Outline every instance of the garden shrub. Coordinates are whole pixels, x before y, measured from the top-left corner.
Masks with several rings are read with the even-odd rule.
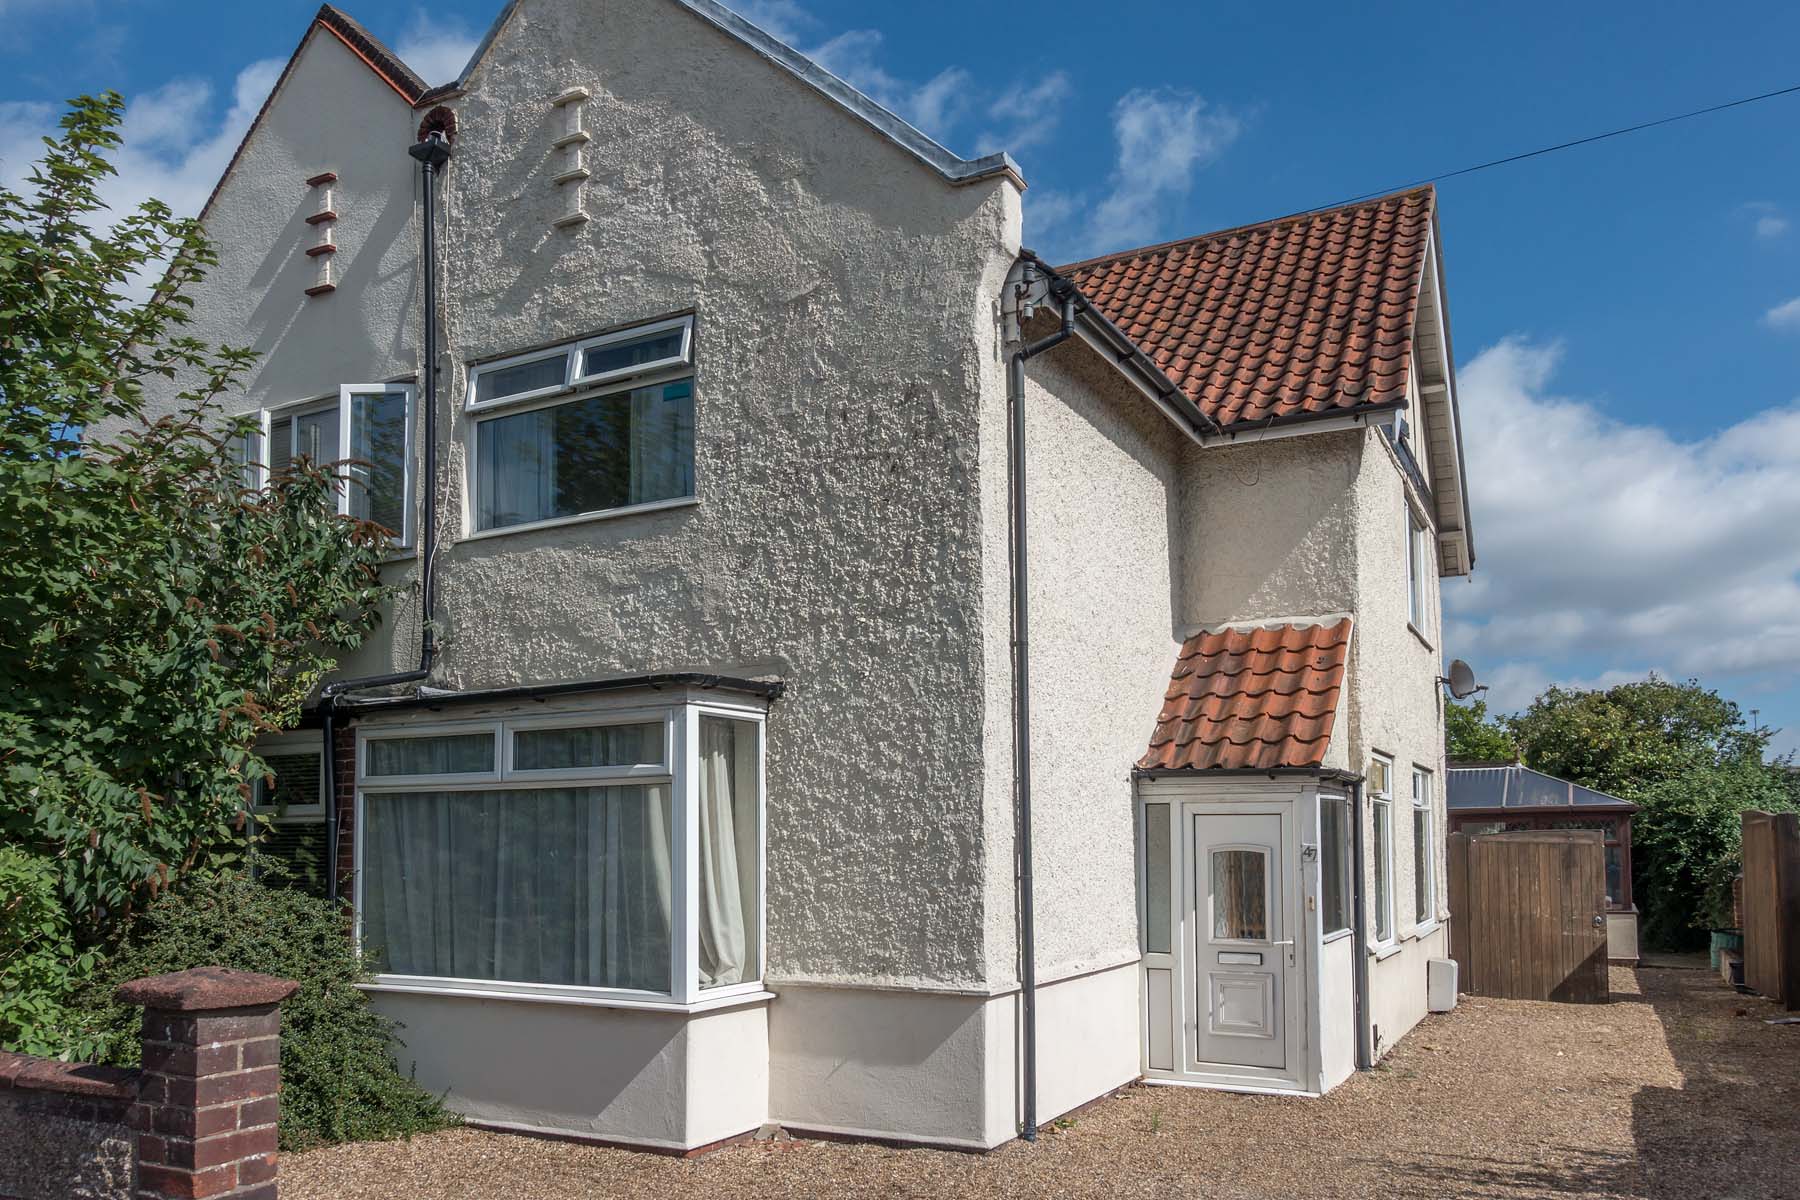
[[[355,984],[369,977],[368,963],[352,947],[345,915],[333,903],[239,872],[224,872],[208,877],[193,876],[188,883],[163,894],[143,913],[120,948],[102,964],[82,996],[85,1018],[101,1043],[103,1061],[130,1067],[138,1060],[139,1009],[120,1004],[111,996],[118,983],[209,964],[285,977],[301,984],[297,993],[282,1005],[280,1146],[286,1151],[339,1142],[402,1137],[447,1126],[456,1120],[437,1099],[400,1073],[392,1056],[397,1025],[375,1011]]]

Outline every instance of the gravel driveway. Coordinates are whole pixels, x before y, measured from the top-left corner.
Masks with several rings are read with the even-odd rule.
[[[1133,1085],[1042,1136],[1034,1148],[1015,1142],[987,1156],[800,1140],[732,1147],[692,1161],[463,1129],[396,1143],[348,1146],[282,1157],[283,1200],[409,1197],[547,1200],[580,1197],[1165,1197],[1636,1197],[1653,1199],[1800,1197],[1800,1026],[1767,1026],[1773,1004],[1733,993],[1705,971],[1614,969],[1612,1004],[1587,1006],[1464,998],[1455,1013],[1426,1019],[1376,1071],[1357,1076],[1320,1101],[1256,1097]]]

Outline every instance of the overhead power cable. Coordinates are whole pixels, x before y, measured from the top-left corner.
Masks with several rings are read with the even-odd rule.
[[[1669,124],[1799,92],[1800,83],[1775,90],[1568,141],[1476,164],[1445,173],[1423,177],[1409,183],[1368,192],[1309,211],[1318,211],[1453,178]]]

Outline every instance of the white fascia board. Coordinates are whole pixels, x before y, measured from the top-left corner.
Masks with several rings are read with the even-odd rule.
[[[1460,418],[1460,407],[1450,340],[1449,316],[1445,295],[1436,217],[1434,213],[1428,236],[1420,286],[1421,298],[1429,297],[1435,313],[1437,362],[1444,382],[1443,390],[1423,395],[1424,403],[1433,408],[1432,423],[1444,421],[1451,432],[1452,453],[1447,462],[1453,477],[1454,487],[1434,489],[1439,510],[1436,514],[1441,536],[1451,537],[1458,543],[1461,553],[1458,574],[1471,574],[1474,563],[1474,550],[1469,520],[1467,483]]]

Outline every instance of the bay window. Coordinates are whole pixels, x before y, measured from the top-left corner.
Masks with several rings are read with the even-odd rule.
[[[471,367],[466,408],[475,416],[472,490],[474,527],[477,532],[513,528],[686,499],[694,495],[694,400],[692,370],[692,318],[683,316]]]
[[[673,707],[619,709],[358,729],[357,910],[359,940],[377,956],[377,987],[535,996],[621,1004],[683,1004],[760,988],[762,972],[763,728],[761,710],[687,702]]]

